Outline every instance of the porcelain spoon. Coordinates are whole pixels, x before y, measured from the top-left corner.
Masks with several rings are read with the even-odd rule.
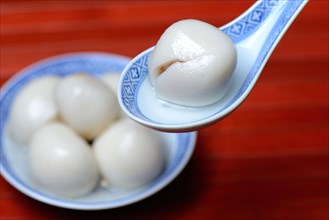
[[[148,75],[148,59],[154,47],[148,49],[140,54],[131,61],[122,72],[118,87],[118,97],[120,105],[124,112],[132,119],[146,126],[159,130],[170,132],[183,132],[196,130],[207,126],[218,121],[229,114],[243,102],[254,86],[263,68],[277,44],[293,21],[308,1],[306,0],[262,0],[255,3],[244,13],[237,18],[220,29],[230,36],[237,48],[237,65],[230,81],[229,88],[224,97],[217,102],[208,106],[198,107],[188,107],[171,104],[159,99],[151,85]]]

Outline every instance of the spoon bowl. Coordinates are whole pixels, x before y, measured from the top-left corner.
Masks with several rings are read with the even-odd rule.
[[[131,61],[122,72],[118,87],[118,97],[120,105],[124,112],[132,119],[146,126],[159,130],[170,132],[183,132],[196,130],[207,126],[218,121],[229,114],[241,104],[246,98],[255,84],[261,72],[274,49],[290,25],[308,1],[304,0],[286,1],[276,0],[278,1],[268,1],[264,0],[255,2],[247,11],[231,22],[219,29],[229,35],[236,45],[237,53],[237,64],[229,83],[229,88],[224,97],[214,104],[198,107],[189,107],[172,104],[164,101],[158,98],[154,90],[148,77],[148,59],[154,48],[150,48],[140,54]]]

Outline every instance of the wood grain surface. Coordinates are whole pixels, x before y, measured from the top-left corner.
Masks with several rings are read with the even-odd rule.
[[[258,219],[265,220],[274,219],[291,220],[295,219],[314,220],[328,220],[328,192],[329,176],[328,165],[328,95],[328,0],[311,0],[305,7],[282,39],[263,71],[253,90],[245,102],[232,114],[218,123],[199,131],[196,149],[190,162],[183,172],[167,187],[155,195],[136,204],[111,210],[97,211],[75,211],[50,206],[34,200],[22,194],[0,177],[0,219],[7,219],[143,219]],[[155,44],[162,33],[169,25],[178,20],[188,18],[200,19],[218,26],[225,24],[247,9],[254,1],[109,1],[55,1],[1,0],[1,69],[1,85],[21,69],[37,61],[51,56],[70,52],[89,51],[111,52],[133,57],[145,49]]]

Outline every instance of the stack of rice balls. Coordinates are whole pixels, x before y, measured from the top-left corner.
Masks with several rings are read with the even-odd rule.
[[[76,73],[61,77],[49,75],[32,80],[21,89],[13,102],[9,120],[9,129],[10,135],[15,142],[21,145],[26,145],[27,151],[27,168],[34,185],[50,193],[65,197],[76,197],[85,195],[93,191],[101,182],[107,186],[130,190],[139,188],[154,180],[163,170],[165,163],[165,155],[162,141],[159,133],[136,123],[123,115],[118,104],[116,96],[116,87],[119,77],[119,73],[109,73],[100,78],[96,78],[85,73]]]

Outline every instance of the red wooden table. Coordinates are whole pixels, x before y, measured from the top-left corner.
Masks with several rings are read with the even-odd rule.
[[[109,210],[85,212],[52,207],[34,200],[18,192],[1,177],[0,182],[0,219],[167,219],[281,219],[285,220],[298,219],[312,220],[321,219],[328,219],[328,151],[328,0],[311,0],[306,6],[278,45],[250,95],[238,110],[220,122],[207,128],[200,130],[195,152],[189,164],[179,177],[163,190],[155,195],[141,202],[125,207]],[[132,57],[155,43],[166,27],[178,20],[186,18],[196,18],[220,26],[234,18],[250,6],[254,1],[91,1],[53,1],[1,0],[1,85],[22,68],[41,59],[68,52],[89,51],[97,51],[117,53]]]

